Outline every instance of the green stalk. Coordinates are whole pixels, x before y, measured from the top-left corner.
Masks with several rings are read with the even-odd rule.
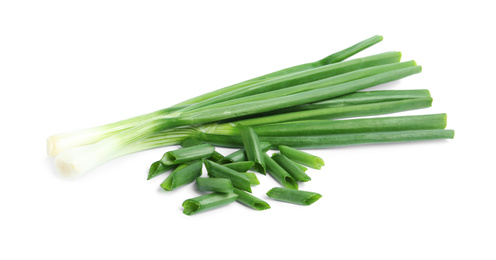
[[[279,145],[279,149],[282,155],[283,155],[292,160],[296,162],[315,169],[321,169],[321,167],[325,165],[323,159],[319,157],[305,152],[300,150],[295,149],[291,147],[283,145]]]
[[[189,138],[184,140],[180,143],[181,147],[185,148],[195,146],[205,144],[193,138]],[[208,159],[213,160],[211,161],[217,162],[223,159],[224,157],[223,155],[214,150],[214,151],[210,157]]]
[[[259,140],[271,143],[274,148],[280,145],[290,146],[296,148],[324,148],[340,146],[379,143],[402,142],[417,141],[439,139],[453,139],[454,135],[454,130],[412,130],[410,131],[380,132],[345,134],[338,134],[311,136],[300,136],[266,137],[261,136]],[[197,138],[208,143],[218,146],[237,148],[243,146],[240,136],[232,136],[198,133]]]
[[[183,214],[190,215],[212,209],[232,203],[237,199],[238,195],[234,193],[211,193],[208,194],[189,199],[185,200],[182,205],[184,207]]]
[[[279,165],[271,158],[268,155],[264,154],[264,159],[266,163],[268,173],[283,186],[287,188],[294,189],[298,189],[298,184],[294,178]]]
[[[198,190],[201,191],[210,191],[224,193],[232,193],[233,191],[233,186],[230,179],[222,178],[202,178],[200,177],[196,179],[196,185]]]
[[[259,211],[263,210],[270,209],[270,205],[266,202],[244,191],[235,188],[234,191],[238,196],[237,201],[249,207]]]
[[[426,98],[424,99],[412,99],[366,104],[341,107],[334,107],[300,111],[255,118],[236,121],[235,123],[238,124],[251,126],[272,124],[283,122],[303,120],[330,119],[334,119],[356,117],[376,115],[386,114],[430,107],[432,104],[432,98]]]
[[[252,161],[238,161],[240,162],[236,162],[224,164],[222,165],[228,168],[232,169],[239,172],[246,172],[251,169],[254,165],[255,163]]]
[[[311,179],[301,168],[297,166],[297,163],[285,156],[279,153],[276,153],[272,155],[272,159],[279,165],[287,172],[297,181],[302,182],[306,182],[311,180]]]
[[[251,184],[249,178],[245,175],[236,171],[219,164],[213,162],[208,160],[203,160],[208,173],[209,177],[216,178],[225,178],[230,179],[234,187],[250,192],[251,192]]]
[[[164,180],[160,186],[165,190],[170,191],[174,189],[190,183],[196,179],[201,176],[202,170],[202,165],[201,161],[198,161],[190,163],[180,165]]]
[[[180,164],[203,159],[210,157],[215,150],[214,146],[207,144],[203,144],[190,147],[182,148],[172,151],[167,152],[162,156],[161,162],[165,165],[171,165]]]
[[[245,103],[257,100],[283,96],[306,91],[318,88],[317,84],[307,84],[316,81],[320,81],[328,86],[335,85],[378,74],[398,69],[416,66],[414,61],[399,63],[401,56],[401,52],[388,52],[380,54],[329,65],[309,70],[270,80],[241,89],[235,92],[229,92],[184,108],[180,112],[198,110],[199,108],[204,109],[210,109],[229,106],[235,104]]]
[[[152,164],[149,169],[147,180],[166,172],[174,168],[176,166],[170,165],[164,165],[161,161],[157,161],[153,163]]]
[[[231,91],[235,91],[241,88],[275,78],[315,68],[342,61],[367,48],[383,40],[383,36],[376,35],[343,50],[333,54],[315,62],[308,63],[295,66],[277,71],[230,86],[214,91],[210,92],[177,104],[176,106],[180,106],[189,105],[203,101]]]
[[[246,155],[248,160],[255,163],[253,167],[256,171],[265,175],[266,171],[262,148],[258,139],[258,137],[251,127],[241,126],[238,129],[242,140]]]
[[[255,173],[253,172],[241,172],[243,175],[247,176],[250,181],[250,184],[253,185],[259,185],[260,183]]]
[[[246,154],[245,149],[240,149],[224,157],[220,162],[222,164],[232,163],[236,162],[247,161],[247,157]],[[261,142],[260,145],[261,148],[264,153],[268,151],[270,149],[271,145],[270,143],[265,142]]]
[[[290,203],[307,206],[312,204],[322,197],[319,193],[290,189],[277,187],[272,189],[267,192],[267,196],[273,199]]]
[[[252,128],[261,136],[294,136],[315,135],[338,134],[349,134],[354,133],[377,132],[401,131],[410,130],[445,129],[447,122],[447,114],[433,114],[431,115],[401,116],[391,117],[365,118],[342,120],[315,120],[299,121],[253,126]],[[233,134],[237,130],[233,126]]]

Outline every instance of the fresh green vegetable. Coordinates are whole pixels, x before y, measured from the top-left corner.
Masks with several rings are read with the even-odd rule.
[[[247,206],[259,211],[263,210],[270,209],[270,205],[266,202],[244,191],[235,188],[234,191],[238,196],[236,200],[241,203]]]
[[[200,177],[196,179],[196,181],[197,189],[201,191],[209,191],[225,193],[233,192],[233,186],[230,179],[222,178],[202,178]]]
[[[277,187],[273,188],[267,192],[267,196],[273,199],[291,203],[296,204],[303,205],[307,206],[312,204],[322,197],[320,194],[313,192],[299,190]]]
[[[207,170],[209,176],[213,178],[226,178],[231,180],[233,186],[246,191],[251,192],[251,185],[250,180],[247,176],[242,173],[236,171],[219,164],[213,162],[209,160],[204,160],[204,163]]]
[[[246,161],[247,159],[246,152],[245,154],[245,149],[240,149],[224,157],[220,162],[222,164],[232,163],[242,161]],[[267,152],[271,146],[271,144],[266,142],[260,142],[260,146],[263,152]],[[231,130],[236,127],[233,126],[230,126]]]
[[[321,167],[325,165],[325,164],[322,158],[318,157],[319,156],[312,155],[303,151],[295,149],[291,147],[283,145],[279,145],[279,149],[281,153],[282,154],[288,158],[296,162],[315,169],[321,169]]]
[[[152,164],[149,169],[148,176],[147,180],[148,180],[165,172],[170,170],[174,169],[175,166],[169,165],[164,165],[161,161],[157,161],[153,163]]]
[[[257,172],[264,174],[266,173],[265,165],[262,148],[258,139],[258,137],[251,127],[242,126],[238,126],[238,127],[245,151],[248,160],[255,163],[253,167]]]
[[[184,209],[183,213],[187,215],[191,215],[211,209],[226,205],[236,201],[238,195],[234,193],[211,193],[208,194],[189,199],[185,200],[182,205]]]
[[[200,160],[190,163],[181,164],[164,180],[160,186],[165,190],[170,191],[174,189],[182,186],[192,182],[197,178],[201,176],[202,170],[202,164]]]
[[[283,186],[287,188],[294,189],[298,189],[298,185],[295,179],[271,158],[268,155],[264,154],[264,159],[266,163],[267,168],[267,172],[277,181]]]
[[[272,159],[288,173],[297,181],[302,182],[306,182],[311,180],[311,179],[301,168],[296,165],[298,164],[294,162],[282,154],[276,153],[272,155]]]
[[[200,144],[202,145],[191,146],[193,147],[182,148],[172,151],[167,152],[162,156],[161,162],[165,165],[172,165],[184,163],[210,157],[215,150],[214,146],[207,144]]]
[[[250,184],[253,185],[259,185],[260,183],[255,173],[251,172],[240,172],[244,175],[247,176],[250,181]]]
[[[184,140],[180,143],[181,147],[185,148],[195,146],[205,144],[193,138],[189,138]],[[223,155],[214,150],[214,151],[210,157],[208,159],[213,160],[211,161],[217,162],[223,159],[224,157]]]
[[[253,167],[255,163],[252,161],[239,161],[241,162],[236,162],[225,164],[222,165],[233,170],[240,172],[245,172],[249,170]]]

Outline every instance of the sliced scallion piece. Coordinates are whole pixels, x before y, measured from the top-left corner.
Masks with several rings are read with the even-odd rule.
[[[279,145],[279,149],[281,153],[282,154],[288,158],[296,162],[315,169],[321,169],[321,167],[325,165],[323,159],[319,157],[305,152],[300,150],[295,149],[291,147],[283,145]]]
[[[240,149],[224,157],[220,162],[221,164],[234,163],[232,162],[246,161],[247,159],[245,151],[245,149]],[[262,149],[263,152],[267,152],[270,149],[271,145],[270,143],[266,142],[261,142],[260,145]]]
[[[271,158],[280,166],[287,172],[297,181],[302,182],[306,182],[311,180],[311,179],[301,168],[296,165],[298,164],[294,162],[285,156],[281,154],[277,153],[274,153]]]
[[[231,180],[233,186],[246,191],[251,192],[251,186],[250,179],[244,174],[231,169],[224,166],[216,163],[209,160],[203,160],[208,173],[209,177],[216,178],[226,178]]]
[[[184,140],[179,144],[184,148],[205,144],[193,138],[189,138]],[[214,151],[210,157],[208,158],[211,160],[215,162],[217,162],[223,159],[224,157],[223,155],[214,150]]]
[[[162,156],[161,162],[166,165],[171,165],[184,163],[210,157],[215,150],[213,146],[209,144],[201,144],[203,145],[191,146],[193,147],[182,148],[172,151],[167,152]]]
[[[247,206],[260,211],[263,210],[270,209],[270,205],[266,202],[244,191],[234,188],[234,192],[238,195],[237,201]]]
[[[185,200],[182,205],[184,209],[183,212],[184,214],[189,215],[195,214],[201,212],[212,209],[229,204],[237,200],[238,195],[234,193],[211,193],[208,194],[189,199]]]
[[[252,161],[239,161],[241,162],[236,162],[225,164],[222,165],[233,170],[240,172],[246,172],[251,169],[254,165],[255,163]]]
[[[286,188],[277,187],[273,188],[267,192],[267,196],[273,199],[286,202],[307,206],[312,204],[322,197],[322,195],[314,192],[290,189]]]
[[[242,126],[238,126],[241,137],[247,158],[249,161],[253,161],[255,163],[253,167],[258,173],[266,174],[266,168],[263,155],[263,152],[257,135],[251,127]]]
[[[253,172],[241,172],[243,175],[247,176],[250,181],[250,184],[253,185],[259,185],[260,183],[255,173]]]
[[[202,163],[200,160],[190,163],[181,164],[164,180],[160,186],[165,190],[170,191],[174,189],[182,186],[192,182],[197,178],[201,176],[202,170]]]
[[[225,193],[233,192],[233,186],[230,179],[222,178],[204,178],[200,177],[196,179],[196,185],[198,190],[203,191],[209,191]]]
[[[161,161],[157,161],[153,163],[152,164],[149,169],[148,176],[147,180],[148,180],[163,173],[172,169],[174,169],[175,166],[169,165],[164,165]]]
[[[298,184],[295,179],[280,166],[271,158],[268,155],[264,154],[264,159],[266,163],[267,168],[267,172],[277,181],[284,187],[292,189],[298,189]]]

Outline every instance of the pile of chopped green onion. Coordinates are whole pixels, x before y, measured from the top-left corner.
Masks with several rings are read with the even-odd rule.
[[[433,103],[428,89],[363,91],[368,88],[407,77],[421,72],[421,67],[414,61],[401,61],[401,52],[386,52],[361,58],[346,60],[351,56],[381,41],[382,36],[374,36],[320,60],[288,68],[210,92],[158,111],[102,126],[50,136],[47,140],[48,155],[54,157],[57,170],[63,175],[71,177],[79,176],[110,160],[129,154],[153,148],[182,144],[183,148],[169,152],[151,166],[149,178],[167,171],[173,171],[161,185],[167,191],[195,181],[199,190],[213,192],[203,196],[184,201],[185,214],[191,214],[238,200],[257,209],[269,208],[267,203],[249,194],[251,187],[257,180],[252,170],[263,174],[267,172],[280,182],[283,188],[275,188],[267,193],[269,197],[299,204],[308,205],[320,198],[320,194],[297,190],[297,182],[311,180],[300,164],[319,169],[323,162],[320,158],[316,159],[294,148],[324,148],[346,145],[427,140],[432,139],[452,139],[455,131],[446,129],[446,114],[386,117],[368,117],[430,107]],[[236,153],[224,156],[215,151],[215,146],[243,148]],[[210,178],[200,177],[203,164],[207,169]],[[266,154],[268,149],[277,149],[281,152],[270,157]]]

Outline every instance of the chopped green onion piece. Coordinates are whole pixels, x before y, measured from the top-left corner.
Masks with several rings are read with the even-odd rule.
[[[240,172],[243,174],[248,177],[249,181],[250,179],[250,184],[253,185],[259,185],[260,183],[255,173],[253,172]]]
[[[288,158],[289,158],[294,161],[315,169],[321,169],[321,167],[325,165],[323,159],[319,157],[305,152],[300,150],[295,149],[291,147],[283,145],[280,145],[279,148],[280,152]]]
[[[272,159],[287,172],[297,181],[302,182],[306,182],[311,180],[311,179],[301,168],[296,165],[297,164],[285,156],[281,154],[277,153],[276,153],[272,155]]]
[[[212,193],[208,194],[189,199],[185,200],[182,205],[184,207],[183,214],[190,215],[201,212],[211,209],[226,205],[236,201],[238,195],[234,193]]]
[[[255,163],[252,161],[239,161],[241,162],[236,162],[225,164],[222,165],[224,166],[239,172],[246,172],[251,169],[254,165]]]
[[[147,180],[148,180],[165,172],[170,170],[174,168],[174,166],[170,165],[164,165],[161,161],[157,161],[153,163],[152,164],[149,169],[148,176]]]
[[[208,176],[214,178],[225,178],[230,179],[234,187],[250,192],[251,192],[251,184],[249,178],[245,175],[241,173],[216,163],[209,160],[203,160],[208,173]]]
[[[293,161],[294,160],[289,160],[291,161],[304,172],[305,172],[309,169],[304,166],[298,163]]]
[[[197,160],[207,158],[211,156],[215,149],[212,145],[208,144],[203,144],[195,146],[192,147],[182,148],[172,151],[166,152],[163,156],[161,160],[163,164],[168,165],[179,164]]]
[[[238,195],[237,201],[247,206],[260,211],[263,210],[270,209],[270,205],[266,202],[244,191],[234,188],[234,192]]]
[[[200,160],[190,163],[181,164],[164,180],[160,186],[165,190],[170,191],[174,189],[182,186],[192,182],[197,178],[201,176],[202,172],[202,164]]]
[[[245,150],[246,155],[248,160],[254,162],[254,169],[258,172],[264,174],[266,173],[264,159],[263,154],[264,154],[261,148],[259,140],[257,135],[251,127],[242,126],[238,126],[238,127]]]
[[[190,138],[183,140],[180,144],[180,146],[184,148],[189,147],[200,145],[204,144],[204,143],[196,139],[192,138]],[[224,157],[224,156],[216,151],[215,150],[209,158],[211,160],[215,162],[217,162],[223,159]]]
[[[244,149],[240,149],[224,157],[220,162],[221,164],[225,164],[230,163],[241,161],[246,161],[247,159],[246,154]],[[267,152],[270,149],[271,145],[270,143],[266,142],[261,142],[260,145],[262,149],[263,152]]]
[[[284,187],[292,189],[298,189],[298,184],[294,178],[280,166],[271,158],[268,155],[264,154],[264,159],[266,163],[267,168],[267,172],[277,181]]]
[[[201,191],[209,191],[225,193],[233,192],[233,186],[230,180],[231,179],[221,178],[202,178],[200,177],[196,179],[196,181],[197,189]]]
[[[291,203],[296,204],[303,205],[307,206],[312,204],[322,197],[322,195],[313,192],[298,190],[291,189],[285,188],[277,187],[273,188],[267,192],[267,196],[273,199]]]

